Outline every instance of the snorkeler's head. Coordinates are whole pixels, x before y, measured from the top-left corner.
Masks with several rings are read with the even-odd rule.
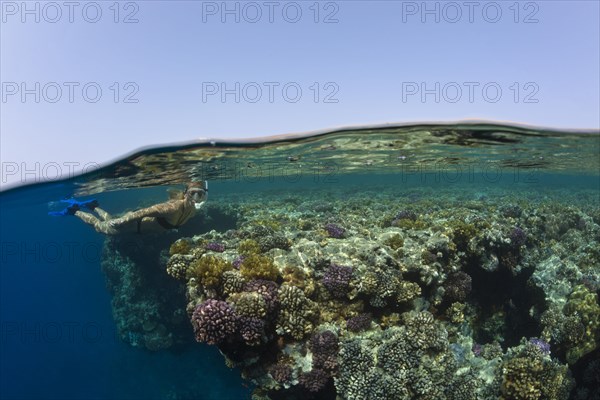
[[[185,192],[185,197],[190,198],[194,201],[196,209],[201,208],[207,198],[208,186],[206,181],[199,182],[190,182],[187,186]]]

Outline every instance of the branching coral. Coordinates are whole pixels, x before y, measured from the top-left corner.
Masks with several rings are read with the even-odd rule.
[[[218,344],[236,332],[237,324],[237,316],[231,306],[223,301],[210,299],[197,306],[193,313],[191,321],[193,326],[196,339],[199,342],[205,342],[208,344]]]
[[[504,399],[527,400],[547,399],[566,400],[572,388],[573,383],[567,368],[552,360],[534,343],[530,342],[525,343],[511,350],[502,364],[502,376],[501,391]]]
[[[231,264],[225,260],[217,256],[211,255],[204,255],[204,256],[192,262],[188,270],[188,278],[194,278],[206,287],[215,288],[219,286],[221,282],[221,277],[224,272],[232,269]]]
[[[285,284],[280,288],[278,297],[281,305],[281,309],[277,321],[276,329],[278,334],[283,335],[287,335],[295,339],[300,340],[313,329],[313,321],[317,316],[317,309],[315,303],[305,297],[304,292],[296,287]]]
[[[254,292],[260,294],[263,298],[265,302],[267,313],[271,313],[277,307],[279,303],[278,294],[278,285],[274,282],[260,279],[256,279],[249,282],[245,284],[243,290],[247,292]]]
[[[171,256],[167,263],[166,269],[168,274],[173,277],[179,280],[185,280],[187,275],[188,270],[192,261],[191,257],[181,254],[175,254]]]
[[[352,267],[338,265],[336,264],[331,264],[323,276],[322,283],[334,297],[341,298],[345,297],[348,291],[350,280],[352,276]]]
[[[246,239],[242,241],[241,241],[238,247],[238,251],[241,255],[245,255],[256,254],[260,253],[261,251],[260,245],[253,239]]]
[[[569,300],[565,306],[564,312],[570,316],[578,317],[584,330],[582,340],[577,346],[570,349],[567,354],[567,362],[573,363],[586,354],[597,348],[600,337],[600,307],[598,304],[598,295],[589,291],[584,285],[577,286],[569,297]]]
[[[420,286],[416,283],[407,281],[401,281],[398,285],[396,300],[399,303],[403,303],[411,301],[421,295],[421,290]]]
[[[371,325],[372,317],[370,313],[363,313],[349,319],[347,322],[347,329],[353,332],[357,332],[368,329]]]
[[[239,332],[241,336],[245,343],[252,346],[261,344],[261,340],[264,335],[265,321],[260,318],[245,316],[240,316],[238,320],[238,326]]]
[[[330,378],[329,374],[322,370],[318,369],[313,369],[308,372],[301,375],[299,379],[299,383],[306,389],[310,392],[317,392],[324,388]]]
[[[209,242],[205,245],[205,249],[211,251],[221,253],[225,251],[225,246],[223,243],[215,242]]]
[[[400,292],[401,276],[399,272],[395,270],[378,270],[368,272],[364,274],[359,284],[360,291],[366,294],[369,298],[369,303],[375,307],[384,307],[390,303],[396,302]],[[405,294],[409,294],[406,292],[402,292],[402,298]]]
[[[291,381],[293,372],[291,366],[281,362],[278,362],[272,366],[269,370],[270,375],[272,376],[274,380],[281,384],[288,383]]]
[[[240,272],[243,277],[247,279],[265,279],[275,281],[279,275],[279,271],[271,258],[263,255],[255,254],[251,254],[246,256],[240,266]]]
[[[222,292],[227,296],[236,293],[241,292],[246,284],[246,280],[242,277],[239,271],[233,270],[230,270],[223,272],[221,277],[222,283]]]
[[[191,240],[184,239],[180,239],[176,241],[170,246],[169,252],[171,256],[178,254],[182,255],[187,254],[189,253],[192,247],[190,241]]]
[[[455,221],[451,224],[453,235],[453,240],[458,250],[465,251],[468,249],[469,243],[479,232],[478,228],[474,224],[470,224],[463,221]]]
[[[460,302],[465,300],[468,295],[471,291],[472,287],[472,281],[471,276],[466,273],[462,271],[457,271],[449,275],[444,284],[444,290],[445,288],[444,296],[446,299],[452,302],[456,301]]]
[[[337,367],[337,358],[339,346],[338,345],[338,337],[332,332],[328,330],[312,334],[309,344],[309,347],[313,354],[313,359],[312,363],[313,369],[319,369],[333,374]]]
[[[390,328],[378,334],[372,334],[364,338],[357,338],[343,341],[339,355],[339,374],[336,380],[336,387],[343,398],[352,399],[360,399],[367,398],[381,400],[392,398],[397,399],[427,398],[446,399],[440,382],[452,385],[457,367],[453,361],[453,356],[449,351],[446,332],[429,312],[410,312],[402,314],[403,326]]]
[[[584,285],[579,285],[574,288],[562,310],[557,305],[553,305],[542,314],[541,322],[544,327],[542,334],[543,338],[566,350],[566,358],[569,364],[573,364],[586,354],[597,348],[600,340],[600,307],[597,302],[597,294],[592,292]]]
[[[263,318],[267,315],[267,308],[266,301],[260,293],[254,292],[243,292],[231,295],[227,301],[233,304],[237,314],[248,317]]]
[[[273,235],[261,237],[257,240],[260,247],[260,249],[263,253],[275,248],[286,250],[288,250],[292,244],[291,241],[284,236],[280,234],[273,234]]]

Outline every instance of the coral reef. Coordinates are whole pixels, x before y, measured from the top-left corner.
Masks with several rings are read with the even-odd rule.
[[[569,197],[565,204],[537,195],[526,199],[493,190],[483,193],[417,189],[406,192],[386,188],[368,194],[356,189],[350,196],[323,196],[304,191],[285,197],[278,193],[232,197],[211,209],[219,215],[237,215],[236,225],[227,230],[206,232],[164,244],[153,250],[162,263],[156,272],[171,292],[167,295],[130,274],[132,294],[116,287],[115,296],[124,296],[129,305],[116,307],[126,340],[154,349],[166,348],[178,341],[181,326],[168,322],[172,309],[164,307],[163,299],[177,297],[179,315],[189,338],[218,346],[228,366],[239,368],[243,377],[255,385],[255,399],[438,399],[442,400],[519,399],[579,400],[598,396],[596,375],[600,336],[600,265],[600,212],[591,204]],[[109,257],[117,261],[116,250]]]

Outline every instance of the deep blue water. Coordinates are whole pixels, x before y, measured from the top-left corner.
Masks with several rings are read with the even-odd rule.
[[[47,203],[68,195],[68,189],[61,185],[53,188],[35,187],[1,196],[0,207],[1,262],[0,289],[1,338],[0,347],[0,399],[164,399],[173,387],[184,393],[201,384],[203,388],[202,399],[243,399],[249,397],[249,389],[243,386],[238,371],[227,369],[216,348],[199,343],[178,354],[167,352],[152,353],[131,347],[117,338],[111,313],[110,298],[100,266],[100,253],[103,237],[74,218],[49,218]],[[123,194],[104,201],[109,210],[123,199]],[[127,200],[132,207],[136,198]]]

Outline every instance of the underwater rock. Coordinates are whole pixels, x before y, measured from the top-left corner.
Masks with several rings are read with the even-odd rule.
[[[124,341],[135,347],[140,347],[152,351],[157,351],[189,344],[189,324],[181,314],[185,307],[184,286],[177,280],[170,277],[165,270],[163,257],[154,237],[149,239],[122,237],[106,238],[103,248],[101,267],[106,276],[107,286],[112,296],[111,305],[119,337]],[[170,272],[179,279],[189,260],[184,255],[174,254]],[[164,241],[163,248],[169,249],[168,242]]]

